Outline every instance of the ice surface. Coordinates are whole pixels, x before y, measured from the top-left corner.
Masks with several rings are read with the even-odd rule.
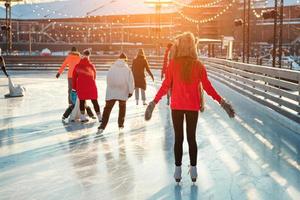
[[[67,80],[64,78],[56,80],[54,72],[23,72],[17,71],[12,74],[13,81],[27,88],[27,92],[25,98],[4,99],[3,95],[7,93],[7,79],[1,75],[0,84],[0,200],[51,199],[90,199],[196,199],[268,199],[277,200],[300,199],[300,170],[299,166],[300,136],[268,115],[269,110],[217,82],[212,82],[221,94],[233,103],[238,117],[234,120],[229,119],[224,111],[207,96],[205,113],[200,114],[197,132],[198,148],[198,181],[193,186],[187,172],[189,163],[186,139],[184,146],[183,169],[183,180],[178,186],[172,178],[174,168],[173,147],[173,132],[170,111],[164,98],[155,110],[151,122],[145,122],[143,116],[145,109],[142,105],[136,106],[132,97],[128,102],[124,133],[119,133],[117,126],[117,105],[113,111],[107,128],[101,136],[96,136],[98,122],[91,122],[85,125],[72,123],[64,125],[61,121],[61,116],[67,106]],[[105,89],[105,71],[98,74],[99,100],[103,111]],[[159,85],[159,81],[152,83],[148,80],[147,98],[152,99]]]

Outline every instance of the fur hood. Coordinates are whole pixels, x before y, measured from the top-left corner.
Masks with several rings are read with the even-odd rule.
[[[124,59],[119,59],[114,63],[113,63],[112,67],[128,67],[127,61],[126,63]]]

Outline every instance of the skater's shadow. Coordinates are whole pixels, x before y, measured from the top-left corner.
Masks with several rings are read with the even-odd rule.
[[[132,192],[133,188],[134,175],[132,167],[129,162],[127,153],[127,149],[128,145],[127,146],[124,135],[123,131],[115,138],[117,141],[117,145],[113,145],[111,138],[107,138],[102,135],[100,135],[94,138],[98,140],[102,147],[102,153],[104,157],[107,171],[106,174],[110,177],[106,183],[112,192],[113,191],[112,195],[115,197],[119,197],[125,194],[123,193],[129,194]]]
[[[189,198],[184,196],[182,196],[182,186],[180,185],[176,185],[174,188],[174,196],[175,200],[180,200],[184,199],[197,200],[198,198],[198,186],[193,184],[193,185],[190,186],[190,189]]]
[[[92,128],[95,124],[96,122],[85,123],[75,122],[65,122],[63,121],[62,123],[64,127],[67,132],[73,132],[81,130],[88,129]]]
[[[184,200],[188,199],[191,200],[195,200],[199,199],[198,194],[198,186],[193,184],[193,185],[190,186],[190,190],[187,188],[185,188],[181,185],[182,183],[174,185],[174,183],[171,183],[152,195],[152,196],[148,198],[148,200],[161,199],[165,199]]]
[[[81,182],[81,185],[86,188],[89,188],[94,185],[97,181],[97,172],[98,152],[98,148],[97,141],[93,140],[90,136],[91,135],[82,135],[82,136],[75,138],[70,138],[69,143],[69,150],[70,160],[72,164],[73,168],[74,171],[76,175]]]

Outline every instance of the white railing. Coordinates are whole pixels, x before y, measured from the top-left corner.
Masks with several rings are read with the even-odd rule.
[[[300,72],[291,70],[281,69],[269,67],[250,64],[246,64],[222,59],[212,58],[201,58],[208,70],[210,77],[211,77],[223,83],[245,95],[267,106],[291,119],[300,123]]]

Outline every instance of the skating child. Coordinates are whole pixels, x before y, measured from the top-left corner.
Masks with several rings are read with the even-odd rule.
[[[169,65],[165,79],[155,98],[146,109],[145,116],[146,121],[150,119],[155,106],[171,87],[172,89],[171,102],[172,118],[175,137],[174,149],[175,161],[175,169],[174,178],[178,183],[181,179],[181,171],[183,148],[182,149],[184,135],[183,124],[186,120],[186,131],[189,148],[190,164],[190,168],[189,170],[192,181],[195,182],[197,178],[197,154],[196,131],[198,117],[198,113],[201,107],[199,84],[202,83],[203,87],[207,94],[211,96],[215,100],[222,106],[230,117],[234,117],[235,113],[230,104],[225,101],[215,90],[208,79],[205,66],[198,60],[195,44],[195,39],[193,33],[184,33],[178,37],[175,43],[175,54]]]
[[[90,54],[91,54],[90,50],[84,50],[83,54],[83,58],[80,61],[75,67],[73,73],[72,84],[73,88],[77,93],[78,97],[80,101],[80,111],[81,113],[80,118],[81,122],[87,122],[88,120],[85,115],[85,108],[86,100],[91,100],[98,118],[99,122],[101,122],[101,116],[100,109],[97,98],[98,98],[98,93],[96,83],[96,70],[95,66],[91,63],[90,58]]]
[[[72,104],[70,105],[69,106],[65,111],[63,115],[62,120],[64,120],[68,118],[72,112],[75,107],[77,98],[77,94],[76,91],[71,91],[71,98]],[[93,113],[90,107],[86,105],[85,108],[89,117],[93,119],[97,119],[96,118]]]
[[[106,103],[104,108],[102,122],[98,129],[99,129],[99,134],[103,132],[109,120],[110,114],[116,101],[120,102],[119,103],[119,108],[118,125],[120,129],[124,129],[124,125],[126,110],[126,102],[132,95],[134,88],[134,81],[132,73],[127,63],[127,57],[123,52],[119,57],[119,58],[111,67],[108,72],[107,77]]]
[[[139,49],[136,57],[133,61],[132,66],[132,70],[134,78],[135,88],[135,93],[136,103],[138,106],[139,100],[139,91],[141,91],[142,98],[143,102],[143,105],[147,105],[146,100],[145,89],[146,91],[146,82],[145,69],[147,72],[151,77],[154,82],[154,77],[151,71],[150,72],[149,64],[145,56],[144,50],[143,49]]]

